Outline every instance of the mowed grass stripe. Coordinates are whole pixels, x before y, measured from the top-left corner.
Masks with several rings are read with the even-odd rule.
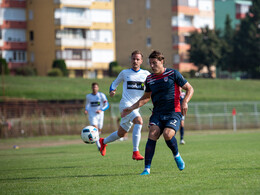
[[[9,149],[0,151],[0,186],[1,190],[0,194],[175,194],[260,194],[260,145],[259,141],[260,137],[260,131],[240,132],[233,133],[229,131],[228,133],[212,134],[187,133],[186,138],[186,146],[179,145],[179,150],[186,163],[186,167],[184,171],[179,171],[175,163],[171,153],[162,138],[157,142],[157,146],[152,164],[151,175],[147,176],[140,176],[144,166],[144,161],[139,162],[131,160],[132,150],[132,144],[131,139],[122,143],[118,141],[108,145],[107,150],[107,155],[103,158],[97,150],[95,145],[89,145],[82,143],[70,145],[28,148],[21,148],[18,150]],[[141,153],[144,153],[146,139],[142,139],[140,146]]]

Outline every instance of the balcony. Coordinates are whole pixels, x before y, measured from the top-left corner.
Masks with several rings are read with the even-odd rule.
[[[60,25],[70,27],[76,27],[80,28],[79,27],[83,28],[90,27],[91,25],[91,21],[85,18],[59,18],[60,19],[55,19],[55,23],[56,25]]]
[[[61,39],[56,39],[56,44],[57,46],[70,47],[84,48],[88,48],[92,46],[93,44],[94,43],[90,40],[82,39],[73,39],[59,38]]]
[[[84,69],[92,67],[92,62],[89,60],[65,60],[66,65],[68,69]]]
[[[3,50],[26,50],[27,48],[27,42],[4,42],[3,45]]]
[[[24,21],[12,21],[2,20],[2,25],[1,22],[1,18],[0,21],[0,26],[1,24],[3,29],[5,28],[7,29],[11,28],[22,29],[26,29],[27,25],[28,24]]]
[[[87,7],[91,6],[93,0],[53,0],[55,4],[60,4],[62,6],[71,6],[75,7],[78,6]]]
[[[0,1],[1,7],[10,8],[26,8],[26,1],[24,0],[2,0]]]
[[[28,65],[27,64],[27,62],[25,61],[23,62],[8,62],[8,68],[10,69],[14,69]]]

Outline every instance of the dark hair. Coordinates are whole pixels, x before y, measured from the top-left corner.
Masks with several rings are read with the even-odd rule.
[[[136,54],[140,54],[143,59],[143,54],[140,52],[142,51],[136,50],[132,52],[131,57]]]
[[[154,50],[149,56],[149,60],[151,58],[155,58],[160,61],[163,60],[164,60],[164,56],[161,52]]]
[[[92,82],[92,87],[96,85],[99,86],[98,83],[94,82],[93,84]]]

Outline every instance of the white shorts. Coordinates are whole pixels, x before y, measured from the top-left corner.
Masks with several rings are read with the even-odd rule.
[[[124,130],[128,132],[130,129],[133,123],[132,121],[135,120],[133,119],[139,116],[141,116],[139,112],[139,109],[135,109],[135,110],[131,112],[131,113],[126,116],[122,118],[121,117],[120,125]]]
[[[97,113],[91,114],[89,113],[88,117],[90,125],[95,126],[96,126],[100,129],[104,128],[103,127],[104,112],[102,112],[98,114]]]

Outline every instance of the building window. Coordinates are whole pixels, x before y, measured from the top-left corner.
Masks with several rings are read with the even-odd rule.
[[[151,47],[151,37],[147,37],[146,42],[147,47]]]
[[[174,55],[173,59],[174,57],[173,62],[176,64],[180,63],[180,58],[179,54],[174,54]]]
[[[34,40],[34,33],[35,32],[31,31],[29,33],[29,40],[32,41]]]
[[[190,36],[188,35],[184,35],[184,41],[186,44],[190,44],[191,43]]]
[[[33,62],[35,61],[34,53],[32,51],[30,54],[30,61]]]
[[[148,18],[146,20],[146,28],[151,28],[151,20],[152,19]]]
[[[151,9],[151,1],[150,0],[146,0],[146,7],[147,11],[149,9]]]
[[[128,24],[133,24],[133,19],[129,18],[127,21]]]
[[[173,35],[172,37],[172,41],[173,45],[175,45],[179,44],[179,36],[177,35]]]
[[[29,17],[29,20],[33,20],[33,10],[29,10],[29,15],[28,13]]]
[[[197,0],[188,0],[188,6],[193,7],[197,7]]]

